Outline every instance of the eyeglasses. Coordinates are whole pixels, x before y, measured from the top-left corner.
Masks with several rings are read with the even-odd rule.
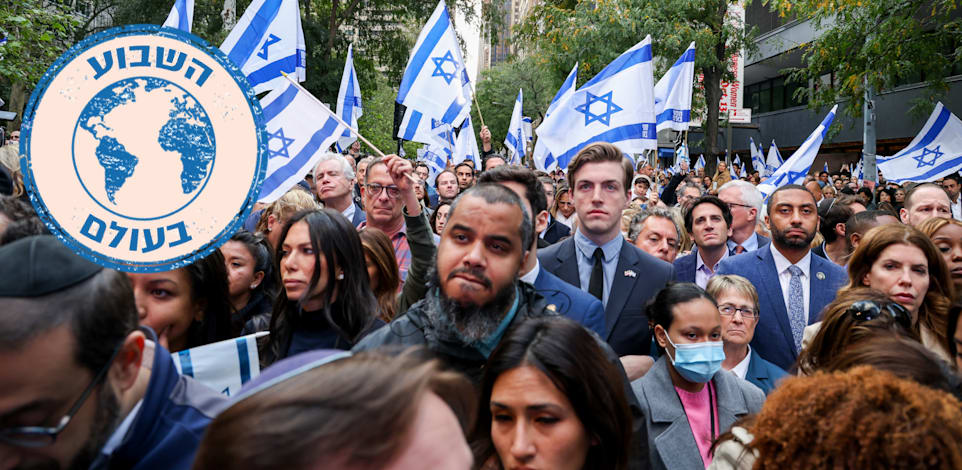
[[[907,309],[898,303],[892,302],[881,306],[873,301],[865,301],[854,302],[847,310],[846,313],[851,316],[859,323],[870,321],[880,317],[883,313],[893,319],[906,330],[911,330],[912,326],[911,316]]]
[[[388,186],[384,186],[379,184],[373,183],[375,184],[365,184],[366,188],[372,193],[372,196],[377,197],[380,195],[383,190],[387,190],[388,197],[397,199],[400,195],[400,188],[394,185]]]
[[[739,308],[729,304],[721,304],[718,308],[720,314],[726,316],[733,316],[737,313],[741,314],[743,318],[749,318],[754,319],[758,317],[758,313],[754,309],[750,308]]]
[[[737,207],[752,208],[752,206],[744,204],[736,203],[726,203],[730,210],[731,209],[732,209],[737,206]]]
[[[13,446],[36,448],[48,446],[54,443],[57,437],[68,425],[98,384],[104,379],[114,360],[123,346],[123,342],[115,348],[110,358],[89,384],[78,399],[58,422],[57,426],[51,427],[31,426],[0,429],[0,441]]]

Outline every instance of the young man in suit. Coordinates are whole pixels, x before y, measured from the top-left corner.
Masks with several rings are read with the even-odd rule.
[[[727,242],[732,232],[732,215],[727,204],[717,197],[713,196],[703,196],[696,200],[686,212],[684,217],[686,229],[693,238],[695,246],[691,253],[675,260],[676,281],[694,283],[704,289],[717,270],[718,264],[729,256]]]
[[[616,146],[606,143],[596,143],[585,147],[570,162],[568,168],[568,180],[580,224],[573,236],[541,251],[538,256],[542,267],[563,280],[600,299],[605,308],[606,326],[604,338],[620,356],[649,355],[651,339],[647,317],[644,312],[646,302],[675,277],[673,266],[646,253],[625,240],[621,232],[622,211],[626,206],[634,172],[631,163]],[[647,369],[642,365],[639,371],[629,370],[629,377],[642,375]],[[649,357],[645,365],[652,365]]]
[[[735,256],[721,262],[717,274],[736,274],[746,278],[757,288],[760,308],[756,334],[750,345],[762,356],[783,369],[789,369],[798,357],[804,327],[820,320],[821,309],[833,300],[838,289],[847,282],[848,277],[844,269],[821,257],[812,255],[810,245],[818,228],[818,218],[814,196],[801,185],[786,185],[776,190],[769,198],[768,221],[772,234],[772,241],[768,249],[761,249],[744,256]]]
[[[756,233],[756,227],[758,223],[758,218],[762,212],[763,200],[761,193],[750,183],[739,180],[734,180],[724,185],[719,189],[718,197],[728,205],[732,215],[732,234],[727,243],[731,256],[763,248],[770,243],[769,239]]]
[[[541,267],[537,257],[539,243],[536,239],[530,248],[530,252],[519,271],[519,279],[533,285],[538,292],[563,315],[568,317],[603,337],[605,333],[605,317],[604,310],[599,300],[563,281]],[[529,213],[533,214],[534,234],[544,230],[548,219],[546,200],[541,184],[533,171],[525,167],[503,165],[483,173],[479,178],[479,184],[490,183],[501,184],[516,193]]]

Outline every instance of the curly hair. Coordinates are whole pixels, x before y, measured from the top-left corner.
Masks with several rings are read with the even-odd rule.
[[[753,468],[757,470],[775,469],[780,470],[821,468],[962,469],[962,409],[951,395],[867,366],[860,366],[846,372],[820,373],[813,376],[787,379],[769,396],[765,405],[748,429],[755,437],[749,446],[760,454]]]

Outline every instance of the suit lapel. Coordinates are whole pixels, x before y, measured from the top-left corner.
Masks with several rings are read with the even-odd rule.
[[[581,288],[576,255],[577,256],[574,237],[564,240],[556,252],[556,260],[558,264],[556,275],[558,277],[579,289]]]
[[[650,419],[654,425],[654,429],[664,429],[654,439],[655,447],[662,463],[668,468],[679,468],[692,469],[704,467],[686,414],[671,381],[666,360],[663,356],[652,368],[648,373],[653,375],[650,380],[645,380],[643,384],[644,392],[649,404]]]
[[[808,326],[821,320],[820,313],[821,315],[820,307],[829,304],[836,294],[836,290],[832,289],[828,271],[823,263],[831,263],[831,261],[823,260],[814,255],[810,257],[810,286],[809,307]],[[812,307],[818,307],[818,310]]]
[[[774,308],[774,315],[777,322],[787,344],[795,344],[782,291],[778,272],[775,267],[773,256],[770,249],[757,250],[758,256],[762,259],[761,268],[762,280],[771,280],[771,282],[762,282],[755,286],[760,290],[764,290],[769,302]]]
[[[614,326],[617,322],[636,281],[638,280],[639,269],[634,268],[638,261],[638,257],[630,248],[626,241],[623,240],[616,269],[611,284],[608,301],[605,309],[606,319],[606,329],[609,337]],[[624,274],[627,270],[632,270],[636,273],[636,277],[629,277]]]

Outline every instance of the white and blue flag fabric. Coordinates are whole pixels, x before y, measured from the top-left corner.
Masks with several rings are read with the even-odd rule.
[[[856,165],[855,169],[852,172],[852,176],[857,178],[860,185],[864,178],[863,163],[863,159],[860,159]]]
[[[194,7],[194,0],[176,0],[166,20],[162,26],[179,29],[187,32],[191,32]]]
[[[260,93],[279,88],[287,89],[289,83],[283,76],[281,72],[296,76],[298,83],[306,80],[305,55],[306,49],[297,0],[253,0],[247,9],[222,44],[220,48],[242,71],[256,92]]]
[[[759,172],[762,177],[768,176],[766,169],[766,165],[765,160],[760,149],[756,145],[753,140],[753,138],[750,138],[750,144],[751,162],[753,167],[753,171]]]
[[[175,367],[179,373],[192,378],[226,396],[232,396],[238,393],[243,385],[260,374],[259,354],[256,339],[268,335],[267,331],[221,341],[177,352],[171,353]]]
[[[962,121],[940,102],[936,106],[926,123],[915,138],[905,149],[890,157],[877,156],[878,168],[884,175],[887,181],[899,183],[906,182],[930,182],[962,169]]]
[[[689,168],[691,168],[688,155],[688,150],[686,145],[683,143],[677,148],[676,152],[675,161],[673,167],[668,168],[673,172],[681,171],[681,164],[684,162],[689,162]]]
[[[700,156],[695,165],[694,169],[696,170],[705,168],[706,162],[703,154],[700,154]]]
[[[504,143],[508,153],[509,159],[508,164],[519,164],[524,160],[527,140],[524,129],[523,120],[523,90],[519,90],[514,106]]]
[[[768,152],[766,162],[766,166],[767,176],[771,176],[782,164],[784,162],[773,139]]]
[[[468,116],[463,122],[457,137],[455,148],[455,153],[454,164],[458,164],[466,160],[474,162],[476,171],[481,169],[480,153],[470,116]]]
[[[791,157],[787,160],[769,177],[756,187],[766,200],[778,187],[790,184],[802,184],[814,161],[824,138],[835,117],[838,105],[835,105],[819,125],[794,153]]]
[[[427,182],[429,186],[434,187],[436,178],[439,173],[446,169],[448,159],[453,156],[449,148],[443,145],[435,143],[436,144],[427,145],[418,151],[418,160],[427,164],[429,170],[429,174]]]
[[[525,137],[527,142],[532,142],[534,138],[532,130],[532,118],[528,116],[522,116],[522,126]]]
[[[595,142],[606,142],[616,145],[622,152],[640,154],[646,150],[657,150],[657,137],[654,110],[651,36],[646,38],[622,54],[556,108],[538,128],[539,136],[558,161],[561,168],[566,168],[569,161],[584,147]]]
[[[258,201],[268,203],[275,201],[305,176],[313,167],[322,154],[328,150],[347,128],[336,120],[331,110],[316,99],[300,86],[288,81],[288,88],[276,89],[261,99],[261,104],[268,137],[268,146],[269,156],[266,175]]]
[[[576,87],[578,68],[578,64],[576,63],[552,100],[545,114],[546,119],[558,105],[558,104],[568,98],[576,91]],[[547,148],[539,133],[539,137],[535,144],[533,152],[533,160],[537,169],[544,171],[551,171],[558,166],[558,162]]]
[[[357,120],[362,116],[363,112],[361,93],[357,78],[357,74],[353,65],[353,45],[349,45],[348,51],[338,95],[336,107],[337,114],[344,122],[349,124],[354,131],[346,130],[338,140],[337,143],[339,150],[343,150],[357,140],[356,132],[358,128]]]
[[[459,44],[450,16],[443,0],[441,0],[419,35],[408,61],[401,83],[396,101],[408,108],[406,118],[400,127],[398,136],[405,140],[413,140],[413,136],[423,120],[435,119],[443,123],[458,126],[466,115],[469,108],[470,88],[467,72]]]
[[[691,118],[691,108],[694,77],[695,42],[692,42],[686,50],[660,80],[654,85],[654,101],[657,130],[672,129],[676,131],[688,131]]]
[[[740,169],[739,178],[746,178],[747,176],[746,166],[738,156],[736,153],[736,157],[738,157],[739,164],[740,162],[741,164]]]

